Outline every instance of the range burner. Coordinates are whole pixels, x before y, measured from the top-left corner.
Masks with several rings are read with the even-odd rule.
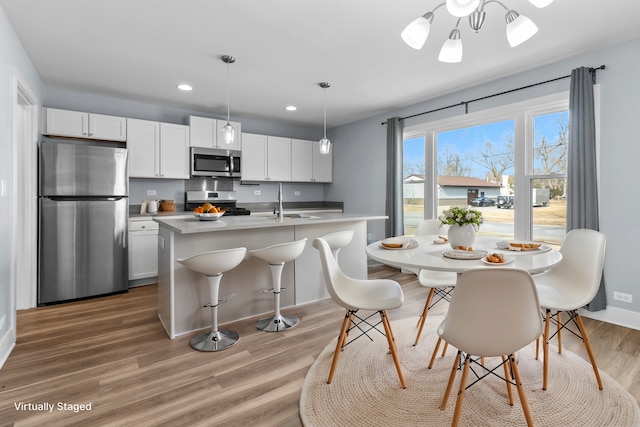
[[[240,207],[228,207],[225,212],[224,216],[233,216],[250,215],[250,210]]]

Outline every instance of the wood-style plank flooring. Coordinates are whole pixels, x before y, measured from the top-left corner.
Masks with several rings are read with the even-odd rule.
[[[266,333],[255,329],[256,318],[222,326],[238,331],[242,338],[235,347],[216,353],[204,353],[190,349],[188,335],[170,341],[156,316],[156,285],[132,289],[126,294],[18,312],[18,343],[0,372],[0,426],[58,425],[63,426],[170,426],[183,425],[222,426],[299,426],[299,396],[305,374],[321,350],[337,335],[344,311],[332,299],[284,310],[300,317],[302,322],[295,328],[282,333]],[[623,385],[636,399],[640,401],[640,331],[584,318],[599,367]],[[385,266],[371,266],[370,278],[391,278],[401,283],[405,294],[405,306],[389,313],[391,320],[419,315],[427,292],[413,276]],[[52,412],[17,410],[15,405],[22,403],[52,403],[57,408]],[[582,342],[564,333],[563,346],[586,358]],[[69,404],[91,404],[91,411],[58,411],[58,402]],[[432,314],[445,314],[446,302],[433,307]]]

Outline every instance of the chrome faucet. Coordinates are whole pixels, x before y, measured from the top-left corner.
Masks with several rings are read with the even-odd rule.
[[[282,183],[279,183],[278,202],[278,207],[274,209],[274,214],[278,214],[278,219],[282,222],[284,218],[283,204],[283,200]]]

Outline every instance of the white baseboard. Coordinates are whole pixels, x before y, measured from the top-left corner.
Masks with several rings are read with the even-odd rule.
[[[0,338],[0,370],[8,358],[12,351],[15,346],[15,333],[13,328],[7,330],[5,334]]]
[[[626,327],[633,329],[640,330],[640,313],[615,307],[608,307],[604,310],[593,312],[582,309],[579,310],[579,314],[582,316]]]

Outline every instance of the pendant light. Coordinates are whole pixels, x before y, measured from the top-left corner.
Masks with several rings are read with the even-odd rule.
[[[235,139],[235,131],[234,127],[230,123],[230,64],[235,63],[235,57],[228,55],[223,55],[221,58],[227,65],[227,123],[222,129],[222,134],[224,143],[228,144],[232,144]]]
[[[318,85],[324,89],[324,125],[323,138],[319,140],[319,148],[321,154],[330,154],[330,148],[331,144],[330,140],[326,136],[326,89],[330,87],[330,84],[327,82],[322,82]]]

